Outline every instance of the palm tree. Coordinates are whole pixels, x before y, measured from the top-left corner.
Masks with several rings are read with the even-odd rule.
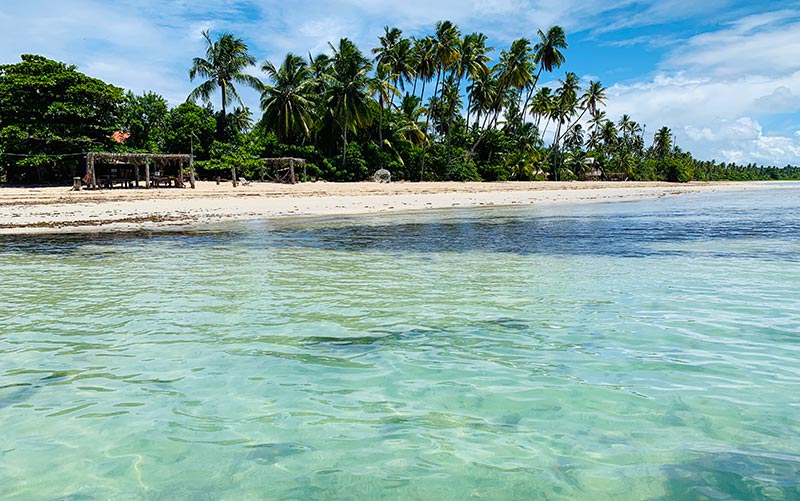
[[[444,86],[440,86],[443,74],[448,70],[452,70],[460,58],[460,46],[461,44],[460,33],[457,27],[451,21],[439,21],[436,25],[436,32],[433,42],[432,50],[436,71],[436,83],[433,97],[436,98],[437,90],[440,95],[439,99],[433,99],[429,107],[425,130],[428,130],[431,115],[436,113],[435,104],[441,100],[441,94]],[[420,170],[420,180],[424,179],[424,169],[427,145],[427,141],[423,146]]]
[[[564,80],[560,81],[562,85],[556,90],[556,106],[553,112],[553,117],[556,122],[556,130],[553,143],[553,161],[554,175],[558,180],[558,167],[559,161],[558,157],[559,147],[559,143],[561,139],[561,129],[564,123],[567,123],[572,116],[576,114],[576,109],[578,104],[577,93],[579,86],[579,79],[575,73],[568,72]]]
[[[539,70],[536,76],[537,82],[542,70],[551,72],[565,62],[565,58],[560,49],[566,49],[568,46],[564,30],[559,26],[551,26],[545,34],[541,29],[537,32],[541,40],[534,45],[534,60],[539,66]]]
[[[380,47],[373,48],[371,53],[375,54],[375,62],[378,66],[385,65],[392,66],[394,53],[395,48],[402,38],[402,31],[398,28],[389,28],[389,26],[384,26],[384,35],[379,37]]]
[[[375,61],[377,68],[384,66],[388,69],[388,73],[392,74],[392,81],[393,87],[405,90],[405,82],[411,80],[415,74],[411,56],[412,48],[410,40],[402,38],[402,31],[397,28],[391,28],[384,26],[384,35],[379,37],[380,47],[372,48],[372,53],[375,54]],[[389,106],[393,105],[394,94],[389,98]]]
[[[368,80],[368,84],[370,93],[377,98],[379,106],[379,127],[378,125],[380,149],[383,149],[383,124],[384,110],[389,106],[395,96],[399,94],[398,90],[391,82],[395,79],[396,75],[390,72],[390,67],[387,65],[379,65],[376,70],[374,76]]]
[[[497,85],[497,81],[490,72],[480,74],[476,74],[471,84],[467,86],[469,108],[467,117],[471,113],[476,113],[476,119],[475,124],[480,126],[481,122],[481,116],[489,116],[491,112],[491,105],[496,101]]]
[[[428,36],[421,39],[415,39],[412,51],[413,60],[415,67],[415,75],[414,86],[412,90],[412,95],[415,95],[416,91],[417,80],[422,80],[422,86],[419,98],[424,101],[425,87],[426,83],[431,81],[436,72],[436,65],[434,49],[434,41],[433,37]]]
[[[314,118],[315,96],[315,87],[317,83],[312,76],[312,70],[301,57],[288,53],[280,67],[276,68],[272,63],[267,61],[262,64],[261,69],[266,72],[273,84],[264,86],[261,98],[261,106],[264,114],[263,119],[265,123],[276,132],[278,139],[284,142],[300,134],[305,138],[309,137]]]
[[[255,57],[249,54],[247,45],[240,39],[235,37],[230,33],[223,33],[217,41],[212,41],[208,30],[201,32],[206,42],[206,58],[195,57],[188,75],[192,81],[197,77],[207,79],[189,94],[187,101],[195,101],[200,98],[205,102],[210,102],[211,95],[219,90],[221,94],[221,102],[222,124],[226,121],[227,106],[235,101],[244,106],[243,102],[234,84],[235,83],[249,86],[260,91],[262,84],[257,78],[244,72],[246,68],[255,65],[256,61]]]
[[[535,77],[533,85],[529,88],[528,95],[526,99],[526,106],[533,92],[543,70],[550,72],[564,64],[565,58],[561,50],[568,48],[565,32],[560,26],[551,26],[545,34],[540,28],[537,32],[540,39],[533,47],[534,55],[534,62],[539,65],[539,69]]]
[[[334,54],[331,62],[330,71],[322,75],[326,85],[326,100],[327,107],[341,128],[343,136],[342,165],[346,165],[347,131],[366,126],[371,122],[374,103],[367,92],[368,74],[372,67],[371,63],[349,39],[343,37],[336,47],[329,43]]]
[[[489,74],[490,70],[487,64],[490,60],[487,53],[493,49],[486,46],[487,36],[482,33],[473,33],[465,36],[462,42],[462,46],[459,72],[458,70],[460,80],[467,77],[474,83],[477,79]],[[468,127],[470,122],[470,112],[472,107],[471,94],[468,90],[468,98],[466,122]]]
[[[591,132],[599,135],[607,119],[605,111],[600,110],[596,110],[592,115],[592,117],[589,121]]]
[[[574,120],[570,120],[568,114],[567,119],[567,123],[571,123],[564,132],[560,132],[560,123],[557,127],[556,136],[554,142],[556,150],[562,139],[568,148],[567,143],[573,142],[577,139],[574,135],[575,130],[581,129],[580,121],[587,111],[594,117],[597,113],[597,108],[598,104],[604,104],[605,96],[605,88],[598,82],[591,81],[588,88],[584,92],[579,101],[575,102],[576,96],[573,90],[562,98],[580,107],[581,111],[580,115]],[[583,144],[583,137],[581,133],[580,139],[580,143]],[[577,83],[576,75],[573,79],[573,83]],[[567,103],[560,103],[562,107]],[[574,114],[574,105],[571,114]],[[595,140],[598,136],[594,133]],[[568,74],[568,76],[575,74]]]
[[[550,116],[554,107],[552,89],[548,87],[543,87],[537,91],[530,103],[529,112],[536,117],[535,125],[539,130],[542,119]],[[542,135],[545,133],[539,131]]]
[[[664,126],[657,131],[654,136],[653,150],[657,159],[662,159],[668,156],[671,152],[673,147],[672,140],[672,132],[668,127]]]
[[[567,129],[564,133],[565,136],[571,129],[577,126],[587,111],[593,116],[597,113],[598,105],[605,104],[605,89],[600,82],[590,81],[589,85],[580,98],[580,103],[581,113],[572,124]]]
[[[498,78],[501,88],[506,89],[515,89],[519,91],[519,107],[522,103],[522,90],[531,87],[534,81],[532,72],[535,66],[534,59],[534,54],[531,52],[530,41],[524,38],[521,38],[514,41],[508,51],[502,51],[499,62],[495,67],[495,71],[499,74]]]

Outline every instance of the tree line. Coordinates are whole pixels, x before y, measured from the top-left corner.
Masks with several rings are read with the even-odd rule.
[[[541,85],[544,73],[552,74],[564,63],[568,39],[560,26],[538,31],[532,39],[519,38],[497,53],[483,33],[464,34],[450,21],[440,21],[429,36],[406,37],[400,29],[387,27],[367,54],[346,37],[329,46],[329,53],[303,56],[289,53],[280,61],[258,61],[243,40],[230,33],[203,32],[204,53],[191,61],[187,77],[197,84],[184,103],[172,108],[162,96],[151,91],[138,95],[79,73],[75,67],[34,55],[23,55],[20,63],[0,66],[0,180],[15,183],[39,183],[69,178],[82,170],[82,154],[88,151],[145,151],[155,153],[194,153],[199,177],[227,176],[233,166],[243,175],[257,178],[263,166],[258,158],[284,156],[305,157],[311,177],[333,181],[363,181],[380,167],[391,170],[394,179],[455,181],[617,179],[674,181],[713,180],[799,179],[800,169],[736,165],[696,160],[676,144],[669,128],[663,127],[646,139],[644,127],[626,114],[613,121],[605,112],[606,88],[594,80],[583,87],[576,73],[566,72],[553,87]],[[261,95],[258,121],[244,103],[239,91],[248,86]],[[252,67],[262,70],[263,80],[252,75]]]

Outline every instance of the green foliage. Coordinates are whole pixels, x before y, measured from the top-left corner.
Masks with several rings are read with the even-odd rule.
[[[8,182],[18,183],[41,183],[67,179],[76,174],[82,174],[81,159],[77,154],[87,151],[107,150],[113,147],[110,137],[117,126],[119,106],[123,99],[123,90],[78,72],[75,67],[39,56],[25,54],[20,63],[0,66],[0,151],[24,156],[3,157]]]
[[[229,177],[233,166],[239,176],[260,179],[264,157],[298,157],[306,159],[309,177],[334,181],[362,181],[383,166],[391,171],[393,180],[489,181],[592,178],[671,181],[716,180],[799,179],[798,167],[773,168],[698,161],[678,147],[670,129],[662,126],[645,145],[644,127],[627,114],[610,120],[602,109],[606,90],[599,81],[583,86],[575,73],[567,72],[555,88],[537,88],[542,72],[553,72],[565,62],[566,34],[558,25],[536,32],[534,38],[517,38],[491,62],[487,36],[476,32],[464,36],[452,22],[440,21],[429,36],[406,39],[400,29],[386,27],[371,60],[348,38],[331,45],[332,55],[302,56],[287,54],[279,66],[264,61],[265,84],[247,71],[256,61],[244,41],[227,32],[214,40],[204,31],[205,55],[194,59],[188,77],[200,80],[188,100],[203,99],[207,107],[188,102],[169,110],[163,97],[150,91],[138,96],[75,72],[75,68],[38,56],[23,55],[21,64],[0,66],[0,153],[25,155],[0,157],[0,180],[40,182],[64,179],[82,170],[82,153],[93,150],[195,153],[200,177]],[[262,115],[256,125],[236,90],[241,84],[260,90]],[[123,146],[110,140],[111,133],[120,129],[131,133]],[[541,137],[555,137],[547,146]],[[215,114],[212,100],[221,105]]]
[[[166,118],[165,151],[169,153],[189,153],[193,150],[195,157],[201,160],[207,160],[210,156],[211,147],[214,141],[216,126],[216,121],[212,113],[207,108],[203,108],[193,103],[184,103],[171,110]]]
[[[125,146],[134,150],[155,153],[163,153],[167,138],[167,117],[169,112],[166,100],[161,96],[152,92],[147,92],[140,96],[135,95],[130,91],[125,94],[124,100],[120,108],[120,123],[122,130],[127,131],[130,135],[125,142]]]

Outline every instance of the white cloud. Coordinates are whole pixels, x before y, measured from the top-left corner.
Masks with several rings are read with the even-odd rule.
[[[660,71],[649,79],[631,83],[612,85],[608,91],[608,115],[613,118],[628,112],[637,120],[650,126],[651,132],[664,125],[672,129],[680,145],[700,158],[714,158],[747,163],[756,162],[783,165],[787,163],[800,164],[800,143],[798,135],[790,136],[778,131],[765,131],[761,124],[768,121],[771,115],[797,113],[800,109],[800,60],[796,56],[800,51],[800,12],[784,10],[743,17],[719,30],[694,36],[668,54],[660,66]]]
[[[668,69],[680,68],[712,76],[727,78],[743,74],[762,75],[788,74],[800,70],[800,60],[796,57],[800,52],[800,12],[792,11],[782,11],[751,16],[738,20],[725,29],[692,37],[681,47],[676,50],[664,62],[662,67]]]

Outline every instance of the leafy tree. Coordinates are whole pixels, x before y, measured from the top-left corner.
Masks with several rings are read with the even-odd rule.
[[[216,121],[212,113],[208,108],[204,108],[192,103],[184,103],[170,110],[166,119],[167,129],[165,140],[165,150],[169,153],[188,153],[193,152],[196,158],[203,160],[209,158],[210,149],[214,141],[216,126]]]
[[[138,97],[128,90],[120,109],[120,122],[122,129],[130,133],[130,135],[125,142],[125,146],[138,150],[155,153],[160,153],[164,150],[167,131],[168,104],[163,97],[153,92],[147,92]]]
[[[7,181],[22,183],[39,183],[66,179],[80,172],[81,154],[87,151],[106,150],[114,146],[110,136],[118,127],[120,105],[123,100],[123,90],[76,71],[76,67],[35,55],[21,55],[21,62],[0,66],[0,152],[5,153],[3,160],[7,169]]]

